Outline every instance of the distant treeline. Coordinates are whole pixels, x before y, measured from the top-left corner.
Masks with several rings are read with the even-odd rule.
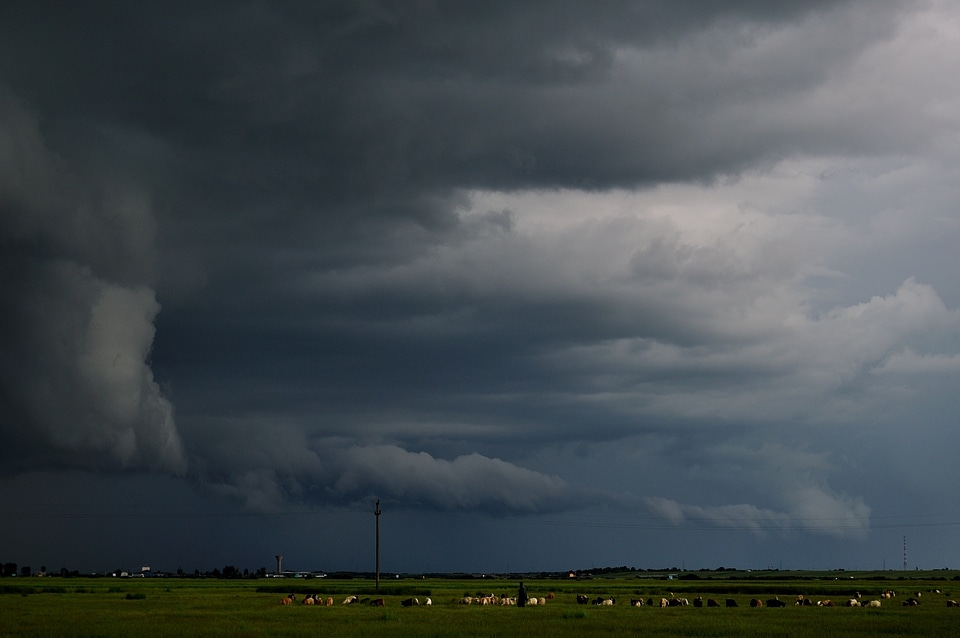
[[[0,564],[0,577],[58,576],[63,577],[169,577],[192,578],[224,578],[228,579],[251,578],[262,578],[267,576],[266,568],[262,567],[253,572],[248,569],[241,570],[233,565],[226,565],[222,570],[217,568],[207,571],[195,570],[189,573],[181,568],[175,572],[133,571],[118,569],[100,573],[90,573],[73,570],[64,567],[57,571],[48,571],[44,565],[35,573],[29,565],[18,567],[17,563],[7,562]]]
[[[755,570],[721,567],[710,569],[686,570],[675,566],[663,568],[641,568],[625,566],[610,566],[586,569],[559,571],[491,573],[443,572],[419,573],[397,573],[381,574],[381,579],[387,581],[405,579],[441,579],[464,580],[482,579],[535,580],[585,580],[595,578],[626,578],[691,581],[724,579],[753,580],[793,580],[816,579],[830,576],[866,580],[902,580],[922,577],[938,580],[960,580],[960,574],[951,569],[902,571],[898,570],[869,571],[823,570],[785,570],[777,569]],[[377,574],[370,571],[286,572],[282,575],[269,572],[264,566],[254,570],[227,565],[220,569],[189,571],[179,568],[174,572],[153,571],[145,568],[141,571],[119,569],[98,573],[81,572],[64,567],[56,571],[48,571],[45,565],[35,572],[29,565],[20,566],[13,562],[0,563],[0,577],[57,576],[67,578],[73,577],[196,578],[237,579],[284,578],[288,580],[308,580],[316,578],[328,578],[332,580],[374,580]]]

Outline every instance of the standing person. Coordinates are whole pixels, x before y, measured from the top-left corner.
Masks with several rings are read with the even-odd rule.
[[[522,581],[520,581],[517,599],[517,607],[524,607],[528,599],[528,595]]]

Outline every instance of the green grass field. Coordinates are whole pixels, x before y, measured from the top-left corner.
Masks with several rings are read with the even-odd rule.
[[[370,580],[296,579],[222,580],[210,579],[10,578],[0,581],[0,636],[351,636],[388,634],[392,637],[467,636],[579,636],[584,634],[682,636],[960,636],[960,608],[947,608],[946,599],[960,597],[960,582],[945,578],[880,579],[809,575],[792,579],[730,577],[672,581],[630,576],[584,580],[524,580],[530,595],[554,598],[545,605],[525,608],[457,604],[465,594],[516,594],[517,580],[403,579],[384,583],[378,595]],[[738,600],[738,608],[629,607],[630,598],[667,598],[671,593],[691,600],[695,597]],[[814,600],[829,598],[840,604],[858,590],[865,600],[878,598],[885,588],[899,592],[878,609],[799,607],[792,604],[798,593]],[[577,594],[617,598],[613,607],[575,604]],[[749,599],[778,597],[790,603],[786,608],[749,608]],[[304,605],[299,602],[308,592],[335,599],[333,607]],[[349,594],[386,600],[384,608],[365,604],[341,605]],[[431,597],[433,606],[401,607],[401,599]],[[919,607],[904,607],[901,602],[918,591],[923,593]],[[282,596],[297,592],[295,604],[280,605]]]

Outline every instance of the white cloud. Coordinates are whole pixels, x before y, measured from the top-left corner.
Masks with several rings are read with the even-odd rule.
[[[688,504],[674,498],[651,496],[641,500],[651,512],[678,526],[719,527],[746,530],[762,534],[769,532],[808,532],[842,538],[863,538],[870,525],[871,510],[862,499],[830,487],[831,480],[843,480],[843,471],[837,466],[832,452],[810,452],[806,444],[795,446],[758,437],[762,433],[751,429],[751,434],[744,436],[753,446],[742,443],[727,442],[710,447],[693,438],[678,465],[677,476],[687,485],[707,486],[704,499],[708,504]],[[745,501],[729,504],[721,502],[728,493],[737,494]]]
[[[893,353],[879,367],[872,369],[875,374],[922,374],[926,373],[939,374],[950,374],[960,372],[960,354],[949,355],[945,354],[929,355],[921,355],[908,348],[900,352]]]
[[[448,460],[436,458],[425,452],[410,452],[393,445],[351,447],[340,454],[338,459],[339,475],[330,491],[338,498],[351,500],[373,496],[382,496],[403,505],[455,510],[484,510],[496,513],[528,513],[547,512],[568,507],[580,499],[578,492],[559,477],[538,473],[495,458],[490,458],[474,453]]]
[[[18,314],[26,324],[11,352],[23,353],[22,364],[10,386],[34,429],[45,434],[49,445],[77,454],[75,460],[84,466],[90,460],[85,454],[105,452],[121,467],[146,467],[182,473],[187,465],[169,401],[163,396],[147,362],[154,335],[154,320],[159,307],[150,288],[126,288],[98,279],[89,270],[68,262],[44,266],[34,274],[37,285],[28,296],[20,296]],[[7,424],[7,427],[25,427],[25,423]]]
[[[761,534],[772,532],[807,532],[841,538],[864,538],[870,526],[870,509],[862,501],[846,496],[838,496],[810,487],[798,488],[793,509],[787,510],[763,509],[746,503],[716,506],[704,506],[679,503],[673,500],[660,497],[647,497],[642,500],[652,513],[678,526],[695,527],[710,526],[755,532]]]

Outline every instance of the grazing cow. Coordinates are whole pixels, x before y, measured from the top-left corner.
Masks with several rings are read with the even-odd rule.
[[[425,605],[430,606],[432,606],[432,599],[429,597],[427,597],[425,603]]]
[[[378,598],[370,601],[370,605],[375,606],[381,607],[385,606],[385,599],[383,598]]]
[[[611,598],[607,598],[602,600],[601,605],[606,606],[612,606],[615,604],[615,600],[612,596]]]
[[[665,608],[669,606],[669,601],[665,598],[661,598],[660,601],[660,606],[661,608]]]
[[[750,607],[758,608],[763,607],[763,602],[758,599],[754,598],[750,600]]]
[[[358,601],[358,596],[354,595],[352,595],[345,598],[342,603],[343,605],[347,605],[355,603]]]
[[[685,606],[689,605],[689,601],[685,598],[672,597],[668,602],[668,606],[674,607],[675,606]]]
[[[851,598],[846,601],[845,606],[850,607],[861,607],[861,605],[860,601],[855,598]]]
[[[580,605],[584,605],[589,604],[590,601],[588,596],[582,594],[578,594],[576,597],[576,602]]]
[[[694,599],[693,604],[693,606],[699,608],[703,607],[703,600],[702,596],[698,596]]]
[[[460,599],[459,604],[468,605],[472,604],[472,600],[473,600],[471,596],[465,596]]]
[[[949,607],[960,607],[960,602],[956,601],[957,600],[948,599],[946,602],[946,606]]]
[[[778,597],[767,600],[766,603],[767,606],[773,608],[783,608],[787,606],[786,601],[780,601]]]
[[[526,605],[534,606],[538,605],[538,601],[539,602],[537,597],[530,597],[527,601]]]
[[[738,604],[736,600],[731,598],[727,598],[725,601],[725,606],[729,608],[736,607],[738,607]]]
[[[326,606],[332,606],[334,605],[334,601],[332,597],[328,597],[326,600]]]
[[[314,605],[316,602],[314,595],[311,594],[304,598],[304,599],[301,604],[308,605]]]
[[[825,599],[827,600],[822,600],[818,602],[818,606],[825,607],[833,607],[834,605],[833,601],[829,599]]]
[[[295,594],[291,594],[281,599],[281,602],[280,600],[281,605],[290,605],[295,599]]]
[[[707,607],[720,607],[720,605],[718,601],[714,599],[710,598],[711,599],[707,599]]]
[[[914,597],[910,597],[903,601],[902,606],[916,606],[920,605],[920,601],[916,598]]]
[[[880,608],[881,606],[881,601],[879,600],[871,600],[863,604],[863,607],[872,608]]]
[[[644,606],[644,600],[642,599],[631,599],[630,601],[630,605],[632,606],[639,607]]]
[[[420,604],[418,599],[414,597],[414,598],[403,599],[400,604],[404,607],[417,606]]]
[[[553,592],[549,592],[546,598],[550,600],[551,600],[555,599],[555,595]]]
[[[540,606],[546,605],[546,600],[548,600],[544,597],[541,597],[537,600],[539,600],[539,605],[542,605]]]

